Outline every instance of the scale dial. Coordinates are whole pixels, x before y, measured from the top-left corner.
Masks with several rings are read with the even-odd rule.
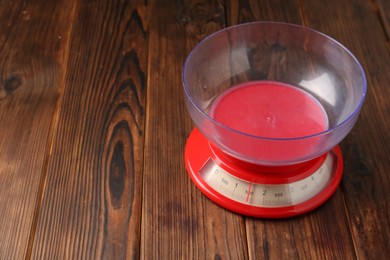
[[[216,153],[202,134],[196,128],[191,134],[187,144],[185,156],[187,169],[193,181],[206,196],[223,207],[241,214],[257,217],[272,218],[288,217],[305,213],[321,205],[335,192],[342,177],[342,162],[340,149],[337,147],[327,154],[307,164],[302,169],[297,171],[294,167],[282,167],[283,172],[270,172],[262,171],[263,167],[258,170],[250,169],[238,164],[226,163],[220,152]]]
[[[269,208],[292,206],[303,202],[321,192],[326,186],[331,178],[333,163],[332,154],[328,154],[324,163],[314,173],[303,179],[291,183],[279,184],[266,184],[253,182],[239,178],[231,174],[218,165],[211,157],[199,171],[201,177],[208,186],[224,196],[237,202],[258,207],[271,207]]]

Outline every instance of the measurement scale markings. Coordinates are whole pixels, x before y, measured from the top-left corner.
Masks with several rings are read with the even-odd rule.
[[[236,190],[239,184],[238,184],[236,181],[235,186],[233,190],[232,195],[234,196]]]
[[[329,155],[323,166],[311,175],[299,181],[293,183],[280,185],[255,183],[241,179],[230,174],[220,167],[211,159],[204,165],[200,171],[201,176],[209,186],[228,198],[241,203],[255,206],[272,207],[277,207],[293,205],[303,202],[309,197],[313,196],[320,192],[326,185],[331,177],[332,159]]]

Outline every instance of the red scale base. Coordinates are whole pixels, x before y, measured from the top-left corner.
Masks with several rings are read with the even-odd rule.
[[[212,146],[196,127],[189,137],[185,150],[185,161],[187,170],[192,180],[196,185],[208,198],[227,209],[243,215],[265,218],[282,218],[294,216],[306,213],[318,207],[328,200],[336,190],[342,178],[343,164],[341,152],[338,146],[328,153],[310,161],[288,166],[264,166],[247,163],[229,156]]]

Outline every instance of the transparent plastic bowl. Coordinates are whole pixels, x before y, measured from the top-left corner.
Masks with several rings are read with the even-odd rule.
[[[244,161],[256,164],[273,166],[294,164],[312,159],[326,153],[338,144],[349,132],[355,124],[366,94],[366,79],[362,67],[350,51],[333,39],[317,31],[297,25],[273,22],[256,22],[233,26],[219,31],[202,40],[190,53],[185,63],[182,77],[187,108],[195,125],[209,141],[213,145],[225,153]],[[268,123],[279,124],[291,133],[296,129],[305,130],[311,123],[306,121],[311,117],[318,121],[324,120],[322,129],[312,132],[299,131],[289,135],[281,131],[272,131]],[[247,88],[247,93],[235,104],[235,96],[231,94],[247,84],[269,84],[265,90]],[[256,129],[269,129],[264,132],[247,131],[241,127],[249,124],[253,121]],[[244,114],[235,112],[242,108],[250,116],[246,120]],[[282,107],[282,113],[288,113],[284,117],[273,113]],[[225,123],[230,117],[235,124]],[[217,117],[217,113],[225,116],[223,120]],[[220,106],[221,100],[225,100],[225,107]],[[281,85],[286,86],[285,91],[281,91]],[[219,106],[226,110],[218,111]],[[264,102],[270,103],[264,107]]]

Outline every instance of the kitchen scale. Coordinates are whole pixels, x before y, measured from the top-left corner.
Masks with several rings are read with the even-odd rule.
[[[187,58],[183,72],[183,82],[187,108],[196,127],[189,136],[185,150],[185,161],[187,170],[193,182],[209,198],[226,209],[249,216],[267,218],[280,218],[293,216],[309,212],[324,203],[336,190],[342,178],[343,158],[338,144],[349,132],[355,124],[366,94],[366,81],[363,69],[351,52],[330,37],[309,28],[291,24],[271,22],[255,22],[230,27],[217,32],[206,38],[195,47]]]

